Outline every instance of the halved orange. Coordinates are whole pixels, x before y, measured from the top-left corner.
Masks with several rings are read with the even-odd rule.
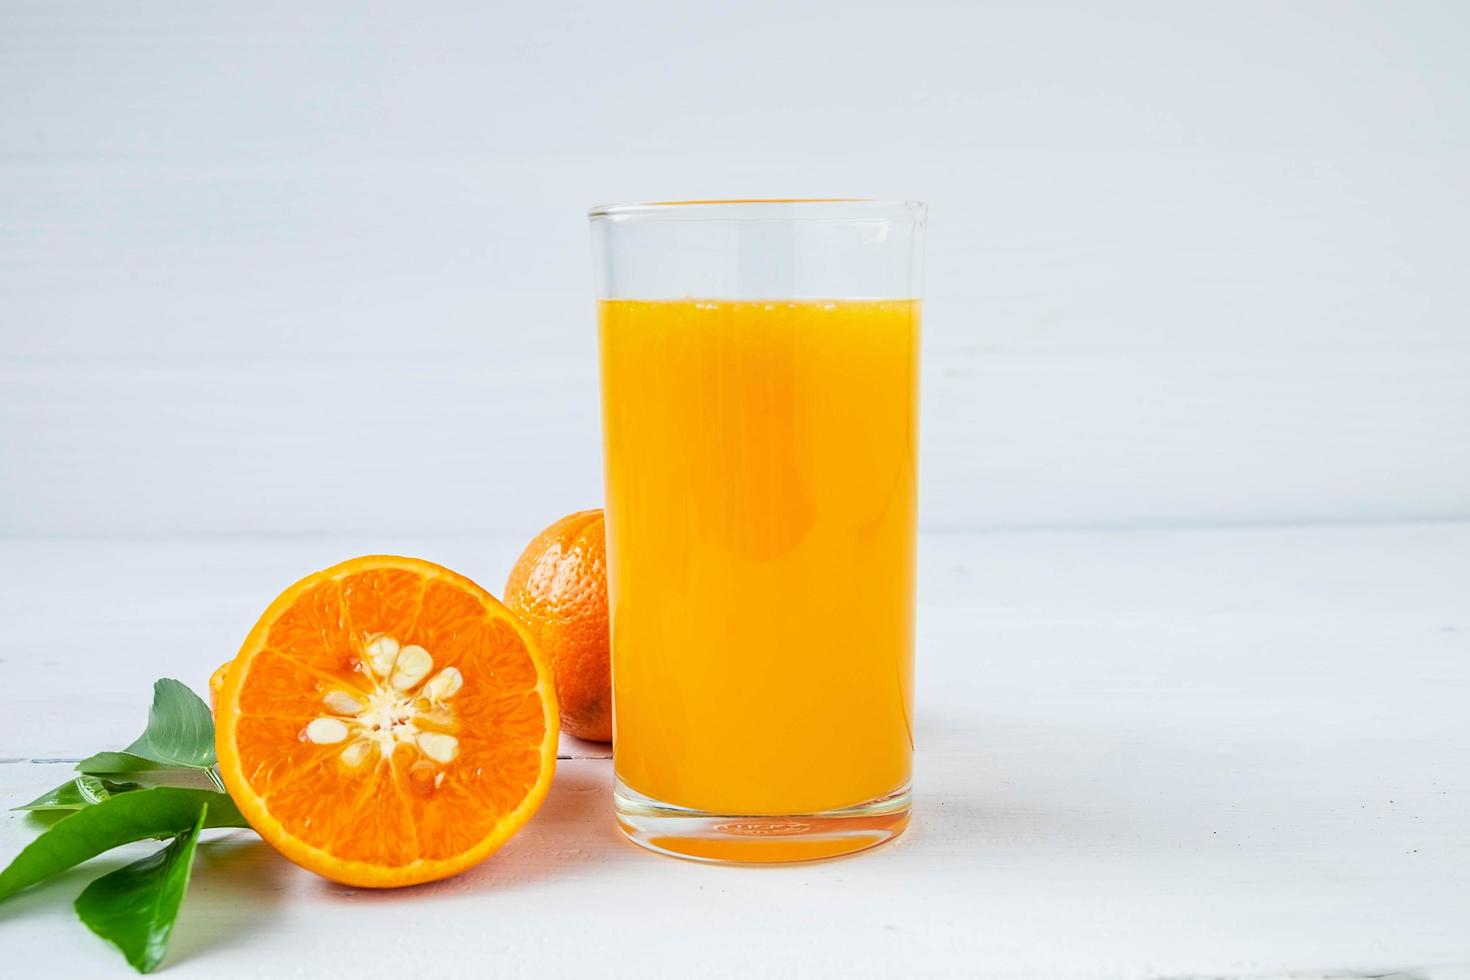
[[[357,886],[390,887],[431,881],[460,872],[489,856],[527,821],[546,795],[555,767],[558,713],[550,669],[521,625],[493,596],[468,579],[426,560],[367,555],[311,575],[287,589],[263,614],[226,673],[216,708],[216,750],[224,783],[251,826],[287,858],[330,879]]]

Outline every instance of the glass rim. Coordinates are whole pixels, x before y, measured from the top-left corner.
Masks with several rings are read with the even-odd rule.
[[[601,205],[591,208],[588,213],[589,220],[745,221],[855,221],[898,220],[923,222],[927,208],[926,203],[916,200],[849,198],[748,198],[744,199],[696,199]]]

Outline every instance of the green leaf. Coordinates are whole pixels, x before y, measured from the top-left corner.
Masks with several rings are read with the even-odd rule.
[[[210,789],[216,792],[226,792],[215,766],[200,768],[164,764],[123,753],[103,752],[81,761],[75,767],[84,774],[114,781],[142,786],[156,786],[160,785]]]
[[[41,811],[46,810],[76,810],[99,803],[115,794],[140,789],[140,783],[117,781],[83,773],[25,805],[13,808],[15,810]]]
[[[141,973],[150,973],[166,955],[168,941],[190,878],[192,864],[200,832],[205,823],[209,807],[201,805],[195,825],[179,835],[167,846],[154,854],[96,879],[76,899],[74,906],[81,921],[97,935],[117,946],[132,966]]]
[[[79,771],[96,774],[117,774],[172,767],[207,769],[215,763],[213,721],[207,705],[187,686],[172,678],[162,678],[155,682],[153,699],[145,732],[122,752],[101,752],[77,764]]]
[[[205,827],[248,827],[229,795],[202,790],[158,787],[120,794],[76,811],[53,825],[22,850],[0,874],[0,900],[121,844],[152,838],[175,836],[194,826],[202,806],[209,806]]]
[[[99,752],[78,762],[75,768],[80,772],[97,775],[119,775],[160,770],[174,767],[168,764],[123,752]]]

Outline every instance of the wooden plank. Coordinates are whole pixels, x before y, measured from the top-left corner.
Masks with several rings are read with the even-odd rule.
[[[611,197],[672,197],[728,194],[915,194],[932,199],[925,328],[924,517],[931,527],[1466,518],[1470,494],[1470,365],[1465,325],[1470,304],[1470,116],[1462,110],[1464,17],[1451,5],[1414,10],[1258,4],[1247,17],[1125,18],[1073,4],[1062,32],[1046,7],[913,3],[873,69],[873,11],[757,0],[729,9],[677,5],[637,26],[607,3],[487,10],[459,1],[441,18],[386,7],[363,19],[350,4],[264,4],[251,19],[204,5],[159,6],[142,15],[85,4],[12,0],[0,7],[0,307],[0,534],[509,529],[598,498],[596,391],[585,207]],[[759,73],[709,53],[711,36],[731,51],[765,51]],[[415,506],[428,470],[435,506]],[[404,443],[417,455],[384,463]]]
[[[543,813],[496,858],[471,875],[394,896],[322,884],[238,833],[207,846],[172,955],[179,976],[398,975],[409,969],[474,967],[498,975],[890,976],[895,975],[1328,977],[1388,973],[1448,979],[1470,969],[1470,840],[1463,831],[1470,804],[1470,720],[1462,708],[1470,686],[1469,525],[1124,533],[944,535],[925,539],[921,611],[916,824],[896,846],[848,860],[776,869],[709,868],[646,855],[619,841],[610,824],[606,759],[565,759]],[[133,736],[154,673],[177,673],[197,682],[284,578],[357,547],[352,539],[219,540],[208,542],[6,542],[0,587],[8,694],[0,735],[9,757],[71,757]],[[0,925],[7,957],[46,957],[60,975],[91,975],[123,964],[73,920],[68,905],[85,874],[16,900]],[[0,802],[19,803],[66,777],[67,763],[0,763]],[[507,540],[463,537],[422,550],[476,574],[509,561]],[[0,821],[0,854],[10,855],[33,833],[18,813]]]
[[[179,976],[344,975],[379,977],[464,968],[505,976],[592,974],[615,977],[676,975],[806,977],[810,976],[1233,977],[1462,976],[1470,961],[1464,926],[1470,863],[1462,822],[1470,789],[1461,766],[1467,741],[1376,736],[1313,747],[1222,731],[1195,716],[1179,726],[1196,737],[1159,730],[995,722],[962,734],[928,730],[920,771],[916,824],[886,850],[824,864],[757,869],[698,866],[645,854],[618,840],[609,818],[609,764],[604,760],[564,760],[543,812],[493,860],[460,878],[396,894],[359,891],[320,881],[285,862],[246,832],[221,832],[204,848],[169,961]],[[123,968],[115,954],[73,920],[68,904],[87,877],[144,853],[140,845],[11,901],[3,929],[7,956],[44,957],[59,975],[94,975]],[[0,763],[0,799],[21,801],[66,777],[64,764]],[[13,853],[33,833],[17,813],[0,821],[0,856]],[[1201,730],[1228,737],[1208,746]]]
[[[299,358],[0,359],[0,534],[129,535],[393,532],[513,531],[526,536],[558,516],[603,499],[595,354],[590,339],[567,353],[472,358],[395,356]],[[921,517],[931,528],[1431,519],[1465,517],[1470,485],[1462,447],[1470,445],[1470,352],[1104,353],[1003,353],[975,349],[937,354],[926,361],[921,426]]]
[[[813,4],[796,11],[780,0],[693,11],[669,0],[640,24],[610,5],[578,0],[551,17],[535,5],[491,10],[459,0],[431,15],[387,6],[365,20],[352,5],[261,3],[253,19],[198,4],[155,7],[142,14],[51,0],[12,0],[0,9],[0,98],[10,125],[0,158],[0,299],[13,353],[142,356],[435,352],[471,356],[530,348],[562,352],[586,341],[590,279],[584,209],[609,198],[854,193],[927,196],[934,204],[928,266],[933,342],[1030,350],[1302,350],[1464,347],[1470,208],[1463,64],[1465,18],[1453,4],[1407,11],[1316,2],[1253,5],[1245,18],[1200,11],[1146,23],[1069,3],[1060,31],[1056,8],[917,2],[881,41],[881,71],[873,63],[881,6]]]

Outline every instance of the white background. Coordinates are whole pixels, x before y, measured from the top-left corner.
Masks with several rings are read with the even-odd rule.
[[[556,516],[601,501],[588,205],[612,201],[721,196],[915,196],[931,203],[924,381],[914,824],[897,842],[864,857],[777,869],[713,868],[653,858],[618,840],[610,818],[608,747],[564,740],[554,788],[539,815],[488,863],[452,880],[385,896],[334,886],[289,865],[244,831],[205,842],[167,962],[168,977],[405,976],[477,969],[500,978],[557,976],[1177,978],[1470,978],[1470,180],[1470,3],[708,3],[0,2],[0,809],[65,780],[74,759],[134,737],[154,676],[202,685],[280,588],[309,571],[366,551],[423,554],[496,588],[527,537]],[[108,857],[0,908],[0,963],[46,963],[55,976],[131,976],[69,905]],[[0,811],[0,861],[36,835],[23,815]]]
[[[923,521],[926,528],[1420,520],[1470,516],[1470,6],[1460,3],[1074,4],[700,2],[116,4],[2,0],[0,37],[0,533],[58,535],[526,530],[601,499],[587,206],[608,201],[745,195],[922,197],[931,204],[924,388]]]

